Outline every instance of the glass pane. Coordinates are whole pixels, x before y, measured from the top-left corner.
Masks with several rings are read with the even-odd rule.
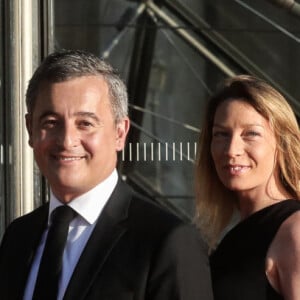
[[[133,2],[121,0],[74,0],[70,5],[70,1],[62,0],[56,0],[54,5],[55,11],[55,48],[80,49],[89,51],[101,57],[105,57],[122,75],[125,79],[127,75],[133,41],[134,27],[127,26],[124,30],[123,20],[127,20],[133,18],[137,4]]]
[[[300,64],[300,36],[299,32],[300,22],[300,16],[296,17],[290,14],[285,10],[274,5],[270,1],[252,0],[235,0],[229,1],[216,0],[212,1],[206,1],[206,7],[202,15],[205,20],[210,26],[210,30],[214,30],[221,35],[236,47],[240,52],[266,75],[285,95],[294,107],[299,116],[300,108],[298,97],[300,91],[300,87],[295,77],[296,66]]]
[[[191,216],[193,211],[194,179],[194,162],[200,122],[206,101],[212,88],[218,79],[223,76],[213,65],[209,63],[170,29],[160,29],[157,34],[156,46],[154,52],[147,97],[145,107],[134,107],[133,110],[144,110],[144,117],[141,132],[139,150],[132,159],[136,178],[156,191],[158,200],[163,200],[176,207],[183,213]],[[207,77],[210,73],[215,74],[214,78]]]

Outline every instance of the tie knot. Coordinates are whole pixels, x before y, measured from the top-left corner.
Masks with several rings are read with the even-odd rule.
[[[76,212],[70,207],[66,205],[63,205],[58,207],[52,212],[51,216],[52,224],[66,223],[70,223],[75,216],[76,216]]]

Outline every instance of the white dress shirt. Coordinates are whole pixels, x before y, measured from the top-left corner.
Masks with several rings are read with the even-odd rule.
[[[103,208],[108,200],[116,185],[118,180],[118,176],[115,169],[112,174],[106,179],[88,192],[72,200],[68,205],[74,209],[78,214],[70,223],[68,236],[63,255],[63,264],[57,300],[61,300],[63,297],[74,269],[85,246],[95,226],[97,220]],[[24,295],[24,300],[31,300],[32,298],[40,262],[47,236],[50,220],[50,216],[53,210],[62,204],[51,192],[50,197],[50,201],[48,221],[48,226],[43,234],[31,267]]]

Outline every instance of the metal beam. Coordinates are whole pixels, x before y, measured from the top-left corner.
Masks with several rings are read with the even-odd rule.
[[[293,0],[267,0],[273,4],[278,6],[282,8],[287,10],[290,13],[298,17],[300,17],[300,4]]]
[[[180,27],[178,23],[176,22],[165,13],[156,5],[151,1],[147,1],[146,4],[149,9],[164,22],[172,28],[176,28],[175,32],[179,35],[191,45],[199,51],[204,57],[210,61],[222,71],[225,75],[229,76],[233,76],[237,73],[225,64],[217,57],[206,47],[202,44],[196,39],[185,29]]]

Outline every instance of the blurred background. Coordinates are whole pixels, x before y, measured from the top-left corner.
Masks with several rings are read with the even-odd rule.
[[[194,163],[203,110],[212,92],[223,78],[237,74],[246,73],[255,75],[267,81],[284,94],[298,116],[300,115],[300,86],[298,76],[300,61],[300,5],[292,0],[161,0],[154,1],[110,0],[0,0],[0,93],[1,97],[0,118],[0,236],[9,222],[15,217],[30,211],[47,199],[48,191],[47,184],[40,175],[34,163],[31,150],[28,146],[24,122],[25,107],[24,99],[27,83],[34,69],[47,54],[58,49],[80,49],[89,51],[108,61],[117,69],[128,88],[130,106],[131,128],[126,149],[120,154],[118,168],[123,178],[134,188],[147,194],[150,198],[166,207],[185,220],[191,221],[194,213]]]

